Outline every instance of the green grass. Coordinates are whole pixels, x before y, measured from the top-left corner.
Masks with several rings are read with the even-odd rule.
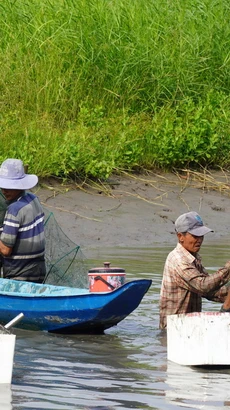
[[[230,140],[229,135],[230,119],[230,6],[228,0],[177,0],[172,2],[168,0],[18,0],[13,1],[5,0],[0,5],[0,116],[1,148],[0,161],[8,157],[17,157],[29,164],[29,169],[41,176],[53,175],[67,177],[73,174],[83,177],[107,178],[114,170],[125,169],[130,171],[139,167],[169,169],[186,166],[229,167]]]

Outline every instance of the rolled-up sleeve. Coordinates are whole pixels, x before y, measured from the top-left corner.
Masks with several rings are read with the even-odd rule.
[[[216,294],[219,289],[229,281],[230,277],[230,269],[226,267],[220,269],[216,272],[212,274],[208,274],[200,264],[200,270],[196,267],[194,263],[188,264],[184,263],[177,267],[175,276],[175,280],[179,286],[187,290],[191,291],[209,299]],[[222,291],[226,297],[226,289]]]

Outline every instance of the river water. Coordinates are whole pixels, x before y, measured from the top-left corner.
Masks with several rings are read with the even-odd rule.
[[[14,330],[17,336],[14,363],[12,386],[0,386],[0,410],[23,409],[81,410],[172,409],[217,409],[230,408],[229,369],[215,370],[196,369],[167,362],[167,354],[166,337],[158,330],[158,303],[164,260],[172,247],[156,247],[145,249],[124,248],[120,249],[100,249],[91,251],[90,267],[103,266],[103,261],[110,261],[112,266],[118,266],[126,270],[127,280],[143,278],[152,279],[152,286],[137,309],[117,326],[106,331],[105,335],[76,335],[72,336],[58,335],[41,332]],[[203,263],[211,272],[223,264],[229,257],[229,248],[225,243],[217,246],[203,244],[202,251]],[[210,302],[205,302],[202,310],[219,310],[220,305]]]

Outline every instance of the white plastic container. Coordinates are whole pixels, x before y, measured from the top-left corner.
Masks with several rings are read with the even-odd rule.
[[[0,384],[11,384],[12,378],[14,359],[16,337],[14,334],[10,333],[9,329],[15,325],[21,320],[22,320],[25,314],[21,313],[14,318],[4,326],[0,325]]]
[[[1,410],[11,410],[13,409],[12,402],[12,392],[11,385],[9,384],[0,384],[0,406]]]
[[[174,315],[167,316],[167,359],[178,364],[193,366],[198,365],[230,365],[230,313],[210,312],[203,312],[199,313],[195,313]]]
[[[14,358],[15,344],[16,336],[12,334],[0,334],[0,364],[1,362],[0,369],[0,383],[11,384],[12,378],[13,366]]]

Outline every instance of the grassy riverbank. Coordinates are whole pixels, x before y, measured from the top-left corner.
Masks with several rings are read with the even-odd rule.
[[[72,175],[106,178],[115,170],[125,169],[131,170],[137,167],[171,169],[175,167],[195,166],[228,167],[230,163],[230,117],[229,76],[230,10],[229,1],[205,0],[179,0],[172,2],[165,0],[148,1],[144,0],[50,0],[5,1],[0,4],[0,99],[1,161],[7,157],[21,157],[29,166],[30,171],[42,176],[55,175],[65,177]]]

